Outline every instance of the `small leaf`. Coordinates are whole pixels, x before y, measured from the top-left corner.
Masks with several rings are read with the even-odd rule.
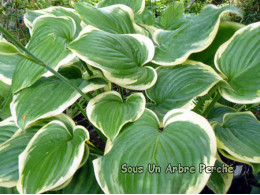
[[[0,55],[11,55],[18,54],[20,53],[18,49],[12,44],[4,40],[2,41],[0,38]],[[9,57],[10,59],[10,56]]]
[[[100,129],[105,136],[111,140],[113,140],[117,136],[124,125],[129,122],[133,122],[140,118],[144,111],[145,107],[145,97],[140,93],[136,93],[130,96],[124,101],[119,93],[112,91],[114,92],[109,92],[103,93],[99,95],[94,98],[88,103],[87,110],[87,114],[90,121],[92,123],[99,129]]]
[[[56,188],[60,186],[72,177],[79,167],[84,153],[85,143],[89,138],[88,131],[83,127],[79,126],[75,126],[72,135],[70,132],[62,122],[58,121],[52,121],[37,132],[24,151],[19,157],[19,180],[17,186],[18,192],[26,194],[39,194]]]
[[[103,156],[93,161],[94,165],[95,174],[100,186],[105,193],[128,194],[144,194],[142,193],[157,194],[199,193],[206,184],[210,174],[203,172],[199,173],[199,164],[203,163],[208,166],[213,166],[215,162],[216,148],[216,141],[214,133],[210,125],[206,119],[195,113],[187,110],[181,109],[172,110],[165,116],[162,127],[162,131],[159,130],[160,128],[158,119],[154,113],[147,109],[142,116],[137,121],[124,126],[120,134],[114,141],[109,151]],[[173,166],[180,166],[194,166],[195,171],[185,173],[171,172]],[[161,171],[157,173],[148,172],[149,164],[161,167]],[[126,166],[132,166],[128,170]],[[167,174],[166,170],[170,171]],[[131,170],[135,172],[130,173]]]
[[[216,103],[210,112],[207,116],[207,119],[211,122],[217,122],[221,123],[223,122],[223,118],[226,113],[233,113],[237,111],[233,108],[229,107],[228,106],[217,103]],[[205,111],[205,108],[212,102],[210,101],[206,101],[205,104],[204,109]]]
[[[220,92],[223,97],[227,100],[235,103],[242,104],[251,104],[260,102],[260,41],[259,37],[260,29],[260,22],[257,22],[244,27],[239,30],[226,42],[219,48],[215,56],[215,64],[217,69],[226,76],[229,86],[221,88]]]

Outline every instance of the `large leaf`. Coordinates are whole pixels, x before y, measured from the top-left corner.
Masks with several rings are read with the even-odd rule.
[[[140,118],[144,111],[145,107],[145,97],[140,93],[136,93],[130,96],[124,101],[119,93],[112,91],[114,92],[109,92],[103,93],[99,95],[94,98],[88,103],[87,110],[88,119],[99,129],[100,129],[105,136],[112,140],[117,136],[124,125],[129,122],[133,122]]]
[[[40,10],[36,10],[30,11],[32,10],[27,10],[26,14],[24,16],[24,22],[31,32],[32,30],[34,20],[40,16],[45,15],[63,16],[67,16],[72,18],[74,21],[76,25],[76,31],[75,36],[77,36],[82,29],[81,25],[81,21],[80,17],[76,12],[74,9],[58,6],[55,6]]]
[[[82,2],[80,3],[73,3],[74,7],[76,10],[80,15],[82,17],[83,21],[86,25],[90,25],[110,33],[129,34],[141,33],[144,34],[144,30],[135,23],[134,18],[134,14],[132,10],[128,7],[124,5],[116,5],[103,8],[97,8],[89,4]]]
[[[32,32],[32,36],[27,46],[28,50],[50,66],[56,70],[58,70],[58,67],[65,62],[60,63],[64,58],[67,59],[69,52],[66,48],[68,43],[73,39],[75,32],[75,22],[69,17],[43,16],[36,18],[33,24]],[[30,86],[38,80],[39,80],[41,76],[45,74],[47,71],[45,68],[25,58],[18,63],[18,65],[15,71],[12,84],[13,92],[16,92],[22,89]]]
[[[124,127],[119,135],[112,144],[111,148],[106,155],[93,161],[96,177],[102,189],[105,193],[132,194],[153,193],[157,194],[182,193],[199,193],[206,184],[210,174],[203,172],[199,173],[199,164],[203,163],[206,165],[213,166],[215,162],[216,148],[216,141],[214,133],[209,123],[201,116],[193,112],[182,109],[177,109],[171,111],[165,116],[161,132],[158,119],[152,111],[146,110],[140,119],[133,123],[129,124]],[[171,173],[169,166],[193,166],[195,171],[185,173],[176,171]],[[162,167],[160,173],[148,173],[148,164]],[[132,167],[127,170],[126,165]],[[138,166],[140,168],[132,168],[134,167]],[[131,170],[135,172],[130,174]]]
[[[240,160],[249,162],[254,163],[260,163],[260,123],[254,116],[251,112],[245,112],[241,113],[228,113],[224,115],[224,119],[223,123],[213,123],[213,127],[217,137],[218,148],[225,150],[229,154]]]
[[[60,193],[65,194],[103,194],[103,193],[97,182],[94,174],[94,170],[92,162],[93,158],[94,160],[94,155],[90,155],[88,160],[86,164],[81,168],[77,171],[69,185],[60,191]]]
[[[158,116],[160,121],[168,111],[175,108],[187,108],[187,107],[195,97],[204,95],[221,79],[215,71],[210,67],[199,62],[192,61],[188,61],[183,64],[171,67],[161,67],[156,69],[158,74],[158,79],[155,85],[151,88],[146,91],[148,96],[154,103],[147,104],[148,108],[152,109]]]
[[[89,138],[88,131],[83,127],[79,126],[75,126],[72,134],[62,122],[58,121],[52,121],[37,132],[24,151],[19,157],[19,180],[17,186],[18,192],[28,194],[36,193],[36,194],[51,190],[60,186],[72,177],[80,165],[84,153],[85,143]]]
[[[235,32],[244,26],[244,25],[239,23],[233,22],[223,21],[225,22],[221,22],[216,36],[214,40],[209,47],[201,52],[192,54],[192,55],[188,58],[193,60],[202,62],[208,65],[209,65],[216,70],[216,68],[214,62],[214,58],[216,53],[218,49],[223,43],[227,41],[233,36]]]
[[[0,145],[2,144],[9,139],[15,134],[18,129],[18,128],[15,123],[13,119],[12,118],[12,117],[6,119],[5,120],[0,122]]]
[[[180,27],[175,30],[164,30],[158,29],[153,32],[153,38],[156,44],[157,43],[155,56],[153,62],[157,64],[167,66],[176,65],[186,61],[190,54],[194,53],[199,52],[205,49],[211,44],[215,37],[217,33],[220,21],[220,16],[227,12],[233,12],[237,13],[240,11],[234,7],[226,7],[218,8],[212,5],[208,5],[198,16],[191,17],[183,23]]]
[[[50,118],[38,121],[25,130],[18,129],[16,126],[16,131],[14,135],[9,139],[0,145],[0,165],[1,163],[0,170],[0,186],[11,187],[15,186],[17,183],[19,177],[18,166],[18,159],[19,155],[23,152],[31,139],[40,128],[48,123],[53,120],[58,120],[62,122],[67,127],[70,132],[72,132],[75,125],[75,123],[68,117],[64,114],[62,114],[57,116]],[[12,129],[13,133],[15,131],[15,127],[13,126],[12,125],[13,131]],[[7,124],[6,128],[11,128]],[[12,133],[9,133],[8,137],[10,137]]]
[[[117,4],[123,4],[128,6],[135,12],[133,13],[140,14],[143,12],[143,11],[145,7],[145,0],[103,0],[96,6],[100,7],[104,7]]]
[[[224,74],[229,85],[225,87],[221,88],[220,92],[223,97],[229,101],[236,103],[243,104],[249,104],[256,103],[260,102],[260,40],[259,36],[260,32],[260,22],[258,22],[250,25],[246,26],[239,30],[233,35],[231,39],[222,45],[218,50],[215,57],[215,64],[218,70]]]
[[[74,89],[70,87],[65,83],[59,79],[53,76],[54,77],[43,78],[30,87],[23,90],[14,95],[11,105],[11,109],[12,115],[16,123],[20,128],[24,129],[30,124],[34,122],[39,119],[57,115],[61,113],[68,107],[72,105],[81,95]],[[86,80],[80,79],[71,79],[70,81],[79,88],[85,93],[102,88],[107,84],[103,79],[98,79]]]
[[[154,53],[154,46],[151,40],[143,35],[131,34],[113,34],[99,30],[91,26],[87,26],[81,33],[79,37],[70,44],[69,48],[80,58],[90,65],[95,67],[101,69],[107,79],[116,84],[125,88],[137,90],[142,90],[152,87],[156,81],[157,77],[156,71],[150,67],[144,67],[145,64],[152,60]]]

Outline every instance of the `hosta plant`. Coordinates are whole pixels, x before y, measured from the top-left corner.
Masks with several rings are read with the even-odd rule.
[[[156,18],[145,6],[145,0],[104,0],[95,6],[85,3],[74,3],[73,8],[53,7],[42,10],[28,11],[25,16],[25,23],[29,30],[31,38],[25,47],[16,40],[0,25],[2,35],[0,43],[0,119],[0,187],[0,193],[148,193],[199,193],[207,186],[216,193],[227,193],[233,178],[233,170],[226,159],[247,164],[253,168],[254,174],[260,171],[260,123],[250,110],[260,102],[260,21],[247,26],[224,20],[220,17],[231,12],[242,17],[242,11],[234,7],[217,7],[213,5],[206,6],[199,15],[185,15],[182,2],[176,2],[168,7],[160,18]],[[95,144],[92,137],[94,130],[99,134],[98,139],[106,143],[105,148]],[[80,120],[85,120],[84,126],[79,125]],[[223,167],[230,168],[228,172],[223,171]]]

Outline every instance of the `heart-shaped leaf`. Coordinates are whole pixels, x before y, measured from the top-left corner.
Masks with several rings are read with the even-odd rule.
[[[120,134],[114,141],[111,148],[106,155],[93,161],[96,177],[102,189],[105,193],[118,193],[122,194],[126,193],[130,194],[133,193],[137,194],[146,193],[166,194],[173,193],[199,193],[206,184],[210,174],[200,171],[199,167],[201,163],[207,166],[213,166],[215,162],[216,148],[216,141],[214,132],[207,120],[195,113],[187,110],[181,109],[172,110],[165,116],[163,124],[163,131],[160,131],[159,121],[155,114],[151,111],[147,109],[139,120],[133,123],[124,126]],[[193,171],[185,173],[181,172],[181,168],[174,171],[172,166],[180,167],[187,166],[189,167],[194,166]],[[153,172],[157,169],[157,173]],[[154,165],[158,166],[155,169]]]
[[[165,114],[170,110],[176,108],[187,108],[187,107],[195,97],[205,95],[221,78],[212,68],[199,62],[192,61],[188,61],[183,64],[172,67],[160,67],[156,69],[158,75],[158,79],[155,85],[151,88],[146,91],[148,96],[154,103],[147,104],[148,108],[152,109],[158,116],[161,121]]]
[[[54,77],[43,78],[41,79],[29,88],[27,88],[15,94],[11,104],[11,109],[12,115],[16,123],[19,127],[23,129],[32,123],[39,119],[57,115],[63,112],[64,110],[75,102],[81,96],[75,89],[68,87],[66,83],[57,78],[53,76]],[[86,80],[80,79],[71,79],[70,81],[79,88],[85,93],[102,88],[107,84],[103,79],[98,79]]]
[[[59,66],[63,64],[62,59],[73,58],[69,54],[70,51],[66,50],[67,44],[73,39],[75,32],[75,23],[72,18],[68,17],[45,16],[41,16],[36,19],[33,24],[32,33],[32,37],[27,45],[27,49],[33,54],[43,61],[56,70],[58,70]],[[42,77],[47,71],[47,69],[25,58],[20,61],[14,73],[12,85],[12,89],[14,93],[22,89],[30,86]],[[50,73],[45,74],[49,75]]]
[[[254,116],[251,112],[245,112],[241,113],[228,113],[224,115],[224,119],[223,123],[213,123],[213,127],[217,137],[218,148],[225,150],[229,154],[240,160],[249,162],[254,163],[260,163],[260,123]]]
[[[98,7],[104,7],[117,4],[123,4],[128,6],[135,12],[133,13],[140,14],[143,12],[143,11],[145,7],[145,0],[102,0],[98,5]]]
[[[124,125],[129,122],[133,122],[140,118],[144,111],[145,107],[145,97],[140,93],[136,93],[130,96],[124,101],[119,93],[112,91],[114,92],[107,92],[99,95],[94,98],[88,103],[87,110],[87,114],[90,121],[92,123],[99,129],[100,129],[105,136],[112,140],[117,136]]]
[[[142,34],[147,35],[143,29],[135,23],[134,18],[134,14],[132,10],[128,7],[124,5],[115,5],[107,7],[101,8],[97,8],[89,4],[82,2],[80,3],[73,3],[73,5],[75,9],[79,14],[82,18],[85,25],[90,25],[95,27],[99,29],[110,33],[129,34],[135,34],[139,33]]]
[[[245,104],[260,103],[260,41],[259,37],[260,31],[260,22],[257,22],[244,27],[239,30],[233,35],[231,39],[222,45],[218,50],[215,56],[215,64],[217,69],[224,74],[229,85],[226,87],[221,88],[220,92],[223,97],[229,101],[240,104]]]
[[[176,65],[185,62],[192,53],[200,52],[205,49],[211,44],[215,37],[217,33],[220,21],[220,17],[223,13],[228,12],[240,13],[238,9],[234,7],[226,7],[218,8],[212,5],[209,5],[203,9],[203,11],[197,16],[191,17],[184,22],[180,27],[175,30],[164,30],[158,29],[153,32],[153,38],[155,43],[157,44],[156,47],[155,58],[154,56],[153,62],[159,65],[168,66]]]
[[[81,33],[79,37],[70,44],[69,48],[80,58],[90,65],[95,67],[101,69],[107,79],[116,84],[125,88],[137,90],[142,90],[152,87],[156,81],[157,77],[156,71],[150,67],[144,67],[145,64],[152,60],[154,53],[154,46],[151,40],[143,35],[133,34],[113,34],[99,30],[91,26],[87,26]]]
[[[85,143],[89,138],[88,131],[83,127],[79,126],[75,126],[72,134],[62,122],[55,120],[46,125],[35,134],[24,151],[19,157],[19,180],[17,186],[17,188],[20,193],[31,194],[35,193],[36,194],[55,189],[63,184],[72,177],[79,167],[85,150]]]

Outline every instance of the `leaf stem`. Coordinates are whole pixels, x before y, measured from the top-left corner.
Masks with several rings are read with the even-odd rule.
[[[216,85],[211,89],[210,90],[206,95],[201,98],[201,99],[196,105],[193,109],[194,112],[199,113],[199,109],[202,107],[205,102],[205,101],[209,99],[209,97],[211,97],[213,93],[215,93],[218,88],[218,85]]]
[[[88,95],[87,95],[80,89],[75,85],[68,80],[67,78],[63,76],[37,57],[29,51],[18,41],[14,38],[12,36],[1,24],[0,26],[0,31],[11,41],[20,49],[25,52],[26,56],[27,56],[33,61],[37,64],[45,68],[52,73],[58,78],[68,85],[69,86],[79,92],[82,96],[83,97],[87,99],[92,98]]]
[[[75,104],[76,106],[82,114],[86,119],[88,118],[86,113],[84,109],[82,107],[77,101]]]
[[[210,112],[216,103],[221,97],[220,93],[217,91],[217,94],[211,102],[209,106],[208,105],[206,109],[202,114],[203,117],[204,115],[205,119]]]

